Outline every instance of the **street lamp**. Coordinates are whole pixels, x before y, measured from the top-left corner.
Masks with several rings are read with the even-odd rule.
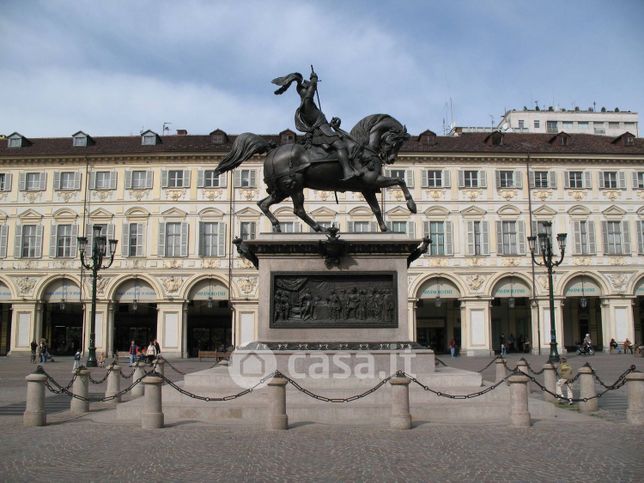
[[[87,241],[87,237],[78,237],[78,243],[82,267],[92,272],[92,291],[90,331],[87,367],[97,367],[95,341],[96,307],[97,278],[99,270],[108,268],[112,265],[118,241],[114,239],[109,239],[109,244],[110,256],[109,263],[102,265],[107,251],[106,237],[101,235],[101,225],[93,225],[93,232],[91,252],[89,260],[86,257]]]
[[[546,267],[548,272],[551,329],[550,336],[551,334],[549,363],[559,362],[559,355],[557,349],[555,319],[554,301],[553,280],[553,268],[558,266],[562,263],[565,252],[567,233],[559,233],[556,238],[559,246],[560,254],[560,259],[557,261],[552,261],[554,256],[551,235],[551,222],[544,222],[545,233],[538,233],[539,245],[543,262],[539,262],[535,257],[535,244],[537,236],[529,236],[528,239],[532,259],[535,264]]]

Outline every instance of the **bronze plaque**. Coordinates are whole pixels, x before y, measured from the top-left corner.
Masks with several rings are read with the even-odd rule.
[[[308,273],[273,272],[271,276],[270,328],[398,328],[396,272],[324,273]]]

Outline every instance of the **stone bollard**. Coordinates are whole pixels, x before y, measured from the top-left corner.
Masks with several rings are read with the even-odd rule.
[[[555,368],[550,362],[546,362],[543,367],[544,381],[544,385],[547,390],[553,393],[556,393],[556,383],[557,377],[556,373]],[[544,401],[549,402],[555,402],[556,400],[555,396],[544,390]]]
[[[582,401],[579,402],[579,410],[583,413],[590,413],[598,410],[598,400],[596,397],[596,392],[594,378],[591,367],[586,364],[579,369],[580,377],[580,394],[579,399],[594,397],[586,402]]]
[[[107,383],[107,387],[105,395],[107,397],[109,397],[119,393],[120,391],[120,367],[117,362],[113,362],[110,367],[112,371],[108,374]],[[121,395],[112,400],[112,402],[117,403],[121,402]]]
[[[268,391],[269,405],[267,425],[267,429],[272,430],[284,430],[288,429],[288,417],[286,411],[286,385],[288,381],[285,378],[276,376],[271,379],[268,383]]]
[[[155,364],[154,370],[158,373],[162,375],[164,375],[164,370],[165,360],[161,357],[159,356],[156,361],[156,366]]]
[[[524,375],[513,375],[508,378],[508,383],[510,387],[510,417],[512,426],[521,427],[527,427],[531,426],[531,419],[528,407],[528,377]]]
[[[628,399],[627,420],[630,424],[639,425],[644,425],[644,373],[638,371],[626,375]]]
[[[411,381],[409,378],[400,376],[395,376],[390,379],[391,389],[391,408],[390,427],[393,429],[411,429],[411,420],[409,398],[409,385]]]
[[[45,401],[45,382],[47,379],[47,375],[37,372],[35,372],[26,376],[27,386],[27,392],[26,409],[23,415],[23,424],[28,427],[37,426],[46,426],[46,415],[44,403]]]
[[[143,367],[145,363],[139,362],[135,362],[135,368],[133,376],[133,382],[134,382],[141,378],[146,374]],[[140,397],[144,395],[144,387],[142,382],[134,386],[131,390],[131,394],[133,398]]]
[[[77,377],[73,383],[72,391],[75,395],[83,397],[85,400],[74,397],[71,398],[70,407],[71,413],[75,415],[82,415],[89,412],[89,402],[88,397],[89,377],[90,371],[82,366],[76,370]]]
[[[498,382],[504,379],[506,375],[506,367],[505,369],[506,360],[502,358],[498,358],[495,362],[496,374],[495,378],[495,382]]]
[[[142,429],[152,429],[163,428],[164,424],[164,415],[162,411],[162,386],[163,378],[151,375],[143,378],[142,383],[144,386],[144,403],[142,415]]]
[[[517,366],[517,370],[527,375],[529,374],[527,361],[523,358],[522,358],[518,361]]]

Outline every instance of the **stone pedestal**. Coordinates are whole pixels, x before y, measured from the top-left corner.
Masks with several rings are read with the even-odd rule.
[[[140,362],[136,362],[132,382],[137,381],[145,375],[144,367],[144,363]],[[144,386],[142,381],[131,389],[131,393],[132,397],[139,397],[143,396],[144,392]]]
[[[544,375],[544,387],[553,393],[556,393],[556,372],[554,366],[549,362],[543,365]],[[544,391],[544,400],[548,402],[555,402],[556,397],[549,393]]]
[[[510,387],[511,409],[510,419],[513,426],[522,427],[529,427],[531,424],[531,419],[528,407],[528,377],[523,375],[514,375],[508,378],[508,382]]]
[[[29,375],[26,377],[27,385],[27,390],[26,409],[23,415],[23,422],[24,426],[42,426],[46,425],[46,413],[44,408],[45,390],[45,386],[44,384],[47,379],[47,375],[34,373]]]
[[[282,377],[273,377],[268,383],[268,395],[269,405],[267,425],[267,429],[272,430],[284,430],[288,429],[288,417],[286,411],[286,394],[285,387],[287,383],[286,379]]]
[[[161,388],[163,380],[162,378],[155,376],[146,376],[142,381],[142,383],[145,387],[144,405],[141,419],[142,429],[153,429],[162,428],[164,424],[164,415],[162,411],[162,395]]]
[[[411,418],[409,400],[409,385],[411,381],[409,378],[396,376],[390,379],[391,389],[391,410],[390,427],[394,429],[411,429]]]
[[[587,413],[598,411],[598,399],[595,397],[596,395],[595,383],[591,368],[586,365],[579,369],[580,377],[580,399],[591,398],[584,402],[584,401],[579,402],[579,408],[580,412]]]
[[[634,372],[626,376],[628,397],[627,421],[631,424],[640,425],[644,425],[644,373],[640,372]]]
[[[88,394],[89,378],[90,370],[83,368],[77,369],[77,377],[72,386],[72,392],[84,399],[72,397],[70,404],[71,413],[75,415],[81,415],[89,412],[89,405]]]
[[[107,387],[105,395],[106,397],[113,396],[120,392],[120,366],[117,364],[111,364],[111,371],[108,375],[107,383]],[[112,400],[113,403],[119,403],[121,400],[121,395]]]

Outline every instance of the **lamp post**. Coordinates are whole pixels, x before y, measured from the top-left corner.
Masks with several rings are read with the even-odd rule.
[[[107,241],[105,236],[101,236],[101,225],[93,225],[93,232],[91,252],[89,259],[86,256],[87,243],[88,241],[86,237],[78,237],[78,243],[82,267],[92,272],[92,291],[90,332],[87,365],[87,367],[97,367],[95,341],[96,307],[97,275],[99,270],[106,269],[112,265],[118,241],[114,239],[109,239],[110,258],[108,264],[102,265],[107,251]]]
[[[559,355],[557,349],[554,302],[553,279],[553,268],[558,266],[562,263],[565,252],[567,233],[561,233],[557,234],[557,240],[560,252],[560,259],[557,261],[552,261],[554,256],[551,235],[551,228],[552,224],[549,222],[544,222],[545,233],[538,233],[539,245],[543,262],[539,262],[535,256],[535,244],[537,236],[529,236],[528,239],[532,259],[535,264],[546,267],[548,272],[550,311],[551,334],[549,363],[559,362]]]

